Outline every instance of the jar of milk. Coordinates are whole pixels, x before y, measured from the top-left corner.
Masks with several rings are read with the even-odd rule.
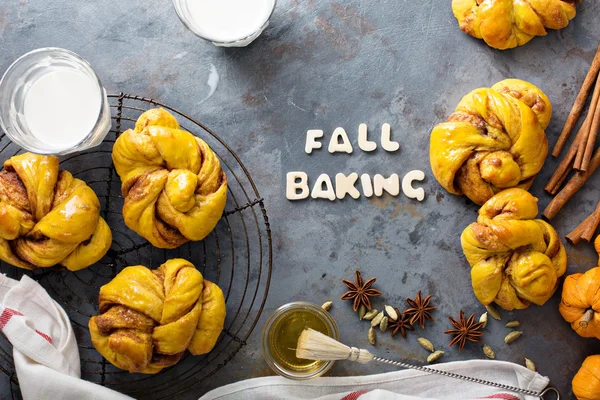
[[[10,66],[0,81],[0,126],[11,140],[26,150],[40,154],[66,154],[87,149],[99,145],[111,129],[111,115],[106,93],[98,77],[87,61],[71,51],[58,48],[42,48],[23,55]]]
[[[193,33],[217,46],[226,47],[242,47],[246,46],[256,39],[264,30],[267,26],[275,8],[276,0],[173,0],[173,4],[180,19]]]

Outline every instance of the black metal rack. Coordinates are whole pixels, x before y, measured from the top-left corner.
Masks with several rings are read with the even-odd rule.
[[[270,227],[264,203],[250,174],[235,152],[219,137],[203,125],[184,113],[151,99],[123,93],[109,96],[113,122],[113,129],[101,145],[91,150],[61,158],[61,167],[84,181],[96,191],[101,203],[103,216],[112,228],[113,244],[106,256],[96,265],[75,273],[56,269],[43,269],[30,272],[0,262],[0,271],[17,280],[25,273],[37,280],[68,313],[78,341],[81,361],[82,378],[109,387],[137,398],[151,399],[182,398],[198,398],[203,384],[234,357],[242,348],[258,322],[266,301],[272,272],[272,243]],[[175,257],[183,257],[193,262],[206,278],[218,284],[226,295],[227,313],[224,330],[212,352],[204,356],[194,357],[188,354],[176,365],[156,375],[130,374],[114,367],[100,356],[91,344],[87,325],[89,318],[97,313],[97,298],[99,289],[127,265],[145,265],[154,269],[166,260]],[[157,249],[126,227],[121,214],[123,202],[119,179],[112,164],[111,153],[113,145],[120,132],[133,127],[140,114],[152,107],[163,107],[175,115],[184,129],[200,137],[208,143],[218,156],[229,180],[228,201],[225,213],[214,231],[203,241],[189,243],[174,250]],[[7,375],[12,399],[21,399],[12,357],[12,347],[4,336],[0,334],[0,371]],[[0,137],[0,159],[1,163],[22,151],[3,134]]]

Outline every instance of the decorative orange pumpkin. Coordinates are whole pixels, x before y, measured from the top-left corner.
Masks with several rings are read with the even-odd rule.
[[[564,319],[571,324],[571,326],[581,337],[595,337],[600,339],[600,267],[596,267],[588,271],[584,274],[579,273],[568,276],[565,280],[563,288],[561,302],[559,306],[559,310]]]
[[[561,302],[559,306],[559,310],[564,319],[571,324],[571,326],[581,337],[595,337],[600,339],[600,267],[596,267],[586,272],[585,274],[579,273],[567,276],[564,283]],[[596,250],[600,255],[600,235],[595,239],[595,246]]]
[[[572,384],[572,389],[574,394],[578,400],[600,400],[600,355],[594,355],[586,358],[578,372],[573,379]]]

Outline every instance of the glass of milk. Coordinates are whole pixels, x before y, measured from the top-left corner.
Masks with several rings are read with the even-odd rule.
[[[23,55],[10,66],[0,81],[0,126],[11,140],[26,150],[40,154],[52,154],[61,155],[84,150],[99,145],[111,129],[111,115],[106,93],[98,77],[87,61],[71,51],[58,48],[42,48]]]
[[[176,11],[180,19],[193,33],[217,46],[226,47],[243,47],[248,45],[260,35],[268,25],[276,5],[276,0],[173,0]]]

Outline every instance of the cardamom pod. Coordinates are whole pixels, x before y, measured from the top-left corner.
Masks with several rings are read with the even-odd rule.
[[[418,338],[417,340],[420,345],[425,349],[433,353],[435,350],[433,344],[428,340],[424,338]]]
[[[379,326],[381,331],[384,332],[387,330],[389,322],[389,318],[386,316],[384,317],[383,317],[381,321]]]
[[[501,316],[497,309],[491,304],[487,305],[485,307],[490,316],[496,320],[501,320]]]
[[[375,331],[373,327],[371,327],[368,332],[368,338],[369,342],[371,345],[375,345],[376,343],[376,335]]]
[[[525,358],[525,364],[528,369],[534,372],[536,372],[536,367],[534,363],[530,360],[527,358]]]
[[[371,320],[371,326],[374,327],[378,326],[381,322],[382,318],[383,320],[384,315],[383,311],[379,313]]]
[[[358,312],[359,320],[362,320],[364,317],[367,311],[366,306],[363,304],[361,304],[358,309]]]
[[[438,360],[444,355],[444,351],[441,351],[439,350],[434,352],[428,356],[427,361],[428,363],[432,363]]]
[[[509,344],[513,342],[519,338],[522,334],[524,332],[518,331],[512,331],[506,336],[504,340],[506,344]]]
[[[394,308],[388,305],[386,305],[385,308],[385,310],[388,315],[390,319],[394,320],[398,320],[398,314]]]
[[[331,307],[333,303],[332,301],[328,301],[324,303],[323,303],[321,307],[323,310],[328,311]]]
[[[483,323],[482,329],[486,327],[488,322],[488,313],[486,312],[482,314],[479,320],[480,323]]]
[[[488,345],[486,343],[483,347],[483,352],[485,355],[487,357],[491,359],[495,359],[495,353],[491,347]]]
[[[367,312],[363,317],[364,320],[372,321],[371,320],[380,312],[376,309],[372,309],[372,310]]]
[[[520,326],[520,322],[515,320],[516,321],[509,321],[506,325],[505,323],[505,327],[510,328],[515,328]]]

